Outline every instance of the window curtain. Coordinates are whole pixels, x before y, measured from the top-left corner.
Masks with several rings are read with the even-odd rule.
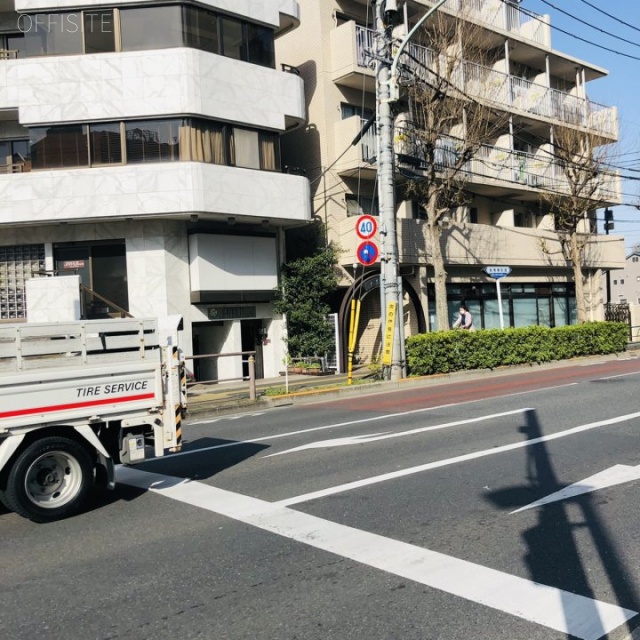
[[[262,135],[260,141],[260,165],[261,169],[271,171],[276,171],[278,168],[276,149],[276,138],[273,136]]]
[[[180,160],[202,162],[216,164],[226,164],[225,159],[224,129],[191,120],[184,120],[181,125],[179,131],[179,138]]]

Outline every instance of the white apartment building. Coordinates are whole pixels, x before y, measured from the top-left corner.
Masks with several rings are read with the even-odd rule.
[[[611,271],[609,275],[610,289],[610,299],[611,303],[626,303],[636,305],[640,305],[640,248],[636,247],[626,256],[624,270],[617,270]]]
[[[274,40],[299,26],[299,6],[295,0],[209,0],[198,2],[137,2],[129,0],[0,0],[0,321],[15,321],[27,318],[29,301],[25,299],[25,280],[41,273],[80,274],[84,289],[84,317],[109,317],[125,311],[138,318],[179,314],[184,318],[183,347],[188,355],[255,350],[258,376],[276,376],[283,362],[282,321],[271,308],[283,257],[283,229],[310,221],[310,192],[307,178],[282,172],[279,135],[304,123],[306,117],[303,82],[294,69],[275,66]],[[241,357],[196,363],[200,380],[243,375]]]
[[[502,284],[504,320],[507,326],[545,325],[557,326],[575,322],[575,296],[571,265],[563,253],[553,217],[544,208],[540,193],[544,190],[561,191],[568,187],[554,158],[552,127],[573,127],[598,134],[603,144],[616,141],[618,130],[616,107],[597,104],[588,98],[588,83],[608,74],[605,69],[552,49],[549,16],[529,16],[518,3],[499,0],[449,0],[440,11],[483,29],[492,64],[481,67],[473,60],[461,60],[462,76],[476,81],[462,87],[480,101],[490,94],[506,115],[504,129],[468,163],[467,204],[453,211],[448,228],[444,229],[448,296],[452,319],[459,302],[466,301],[479,328],[499,327],[499,312],[495,283],[481,271],[485,265],[508,265],[514,270]],[[341,317],[344,336],[347,331],[348,304],[357,288],[363,295],[360,352],[364,359],[380,351],[379,266],[358,267],[356,256],[355,216],[365,213],[377,215],[376,127],[372,127],[354,147],[349,145],[375,111],[374,24],[373,3],[367,0],[300,0],[301,26],[278,40],[277,55],[299,69],[307,87],[308,125],[283,138],[283,150],[288,163],[305,168],[311,181],[314,213],[327,226],[328,238],[341,248],[340,263],[344,273]],[[404,175],[397,171],[396,210],[407,335],[435,327],[433,274],[423,212],[406,194]],[[624,247],[621,237],[596,235],[595,211],[585,218],[581,231],[591,236],[583,254],[591,319],[602,319],[602,270],[620,268],[624,262]],[[393,32],[400,39],[435,2],[430,0],[409,0],[399,3],[404,21]],[[613,205],[621,200],[620,178],[612,174],[607,198]],[[409,47],[412,60],[428,60],[433,53],[414,43]],[[395,123],[408,119],[400,110]]]

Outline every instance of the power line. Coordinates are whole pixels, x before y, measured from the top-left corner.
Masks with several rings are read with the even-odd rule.
[[[637,42],[626,39],[616,34],[612,33],[578,17],[556,6],[547,0],[539,0],[554,9],[578,22],[587,26],[599,32],[631,45],[638,47],[640,46]]]
[[[555,30],[582,42],[617,55],[628,58],[633,60],[640,61],[640,57],[625,53],[596,43],[591,40],[578,36],[568,31],[554,25],[550,24],[550,27]],[[549,24],[542,20],[540,16],[524,8],[518,9],[526,15],[544,24]],[[503,3],[507,4],[506,0],[501,0]]]
[[[585,4],[590,7],[604,15],[636,31],[640,32],[640,28],[633,25],[607,12],[586,0],[580,0]]]

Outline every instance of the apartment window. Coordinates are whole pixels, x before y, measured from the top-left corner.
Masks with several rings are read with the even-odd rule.
[[[632,260],[632,262],[638,262],[638,257],[633,257]]]
[[[89,166],[87,126],[74,124],[51,127],[40,127],[30,129],[30,151],[33,169]]]
[[[375,114],[374,110],[368,108],[350,104],[346,103],[341,103],[341,119],[347,119],[354,116],[358,116],[364,121],[368,120]]]
[[[428,214],[424,204],[414,200],[412,203],[412,219],[428,220]]]
[[[27,140],[5,140],[0,142],[0,172],[18,172],[29,171],[31,167],[29,141]]]
[[[357,216],[367,214],[375,216],[379,216],[378,203],[377,198],[374,198],[362,196],[358,197],[353,194],[346,194],[345,199],[347,214],[349,216]]]
[[[111,52],[115,51],[115,32],[114,13],[112,9],[87,11],[83,12],[84,41],[85,53],[96,53]]]
[[[624,279],[621,279],[620,282],[621,285],[624,285],[624,281],[625,283]]]
[[[13,153],[14,163],[28,161],[30,152],[35,158],[34,168],[45,169],[69,166],[86,166],[90,160],[92,166],[112,164],[178,161],[193,161],[271,171],[281,171],[280,141],[278,133],[251,130],[197,118],[184,118],[126,122],[94,123],[87,125],[71,125],[31,129],[31,141],[0,141],[0,166],[4,155],[9,163]],[[123,129],[125,135],[123,152]]]
[[[617,279],[616,281],[615,279],[613,282],[614,285],[617,285],[618,283]]]
[[[239,60],[247,60],[247,55],[246,40],[244,32],[244,26],[242,22],[238,20],[226,17],[220,17],[222,36],[222,55]]]
[[[121,126],[119,122],[114,123],[94,124],[89,125],[91,160],[91,165],[112,164],[117,164],[122,162],[122,149]]]
[[[516,227],[531,228],[531,215],[527,212],[514,212],[514,226]]]
[[[231,164],[237,167],[256,169],[260,169],[260,146],[258,132],[246,130],[238,128],[234,128],[231,143]]]
[[[179,159],[179,137],[180,121],[176,120],[156,120],[125,123],[127,163],[167,162]]]
[[[19,17],[21,29],[24,33],[26,56],[83,54],[82,16],[79,12],[61,13],[26,15]]]
[[[275,60],[274,39],[273,30],[257,25],[249,23],[247,27],[248,55],[248,62],[271,68],[275,67]]]
[[[478,222],[478,209],[474,207],[469,209],[469,222],[473,224],[477,224]]]
[[[12,57],[21,58],[25,57],[25,41],[23,33],[18,33],[16,34],[6,34],[0,37],[0,47],[6,51],[12,52]]]
[[[176,5],[127,9],[120,9],[121,51],[136,51],[152,49],[160,49],[183,46],[182,21],[181,7]]]
[[[186,46],[200,49],[212,53],[216,54],[220,52],[220,45],[218,33],[218,16],[208,11],[197,7],[189,6],[184,6],[184,33]]]

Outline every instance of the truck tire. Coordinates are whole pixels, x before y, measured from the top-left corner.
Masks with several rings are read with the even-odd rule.
[[[9,509],[35,522],[43,523],[65,518],[79,511],[94,483],[94,463],[90,454],[82,445],[69,438],[52,436],[38,440],[27,447],[18,457],[10,469],[3,501]]]

